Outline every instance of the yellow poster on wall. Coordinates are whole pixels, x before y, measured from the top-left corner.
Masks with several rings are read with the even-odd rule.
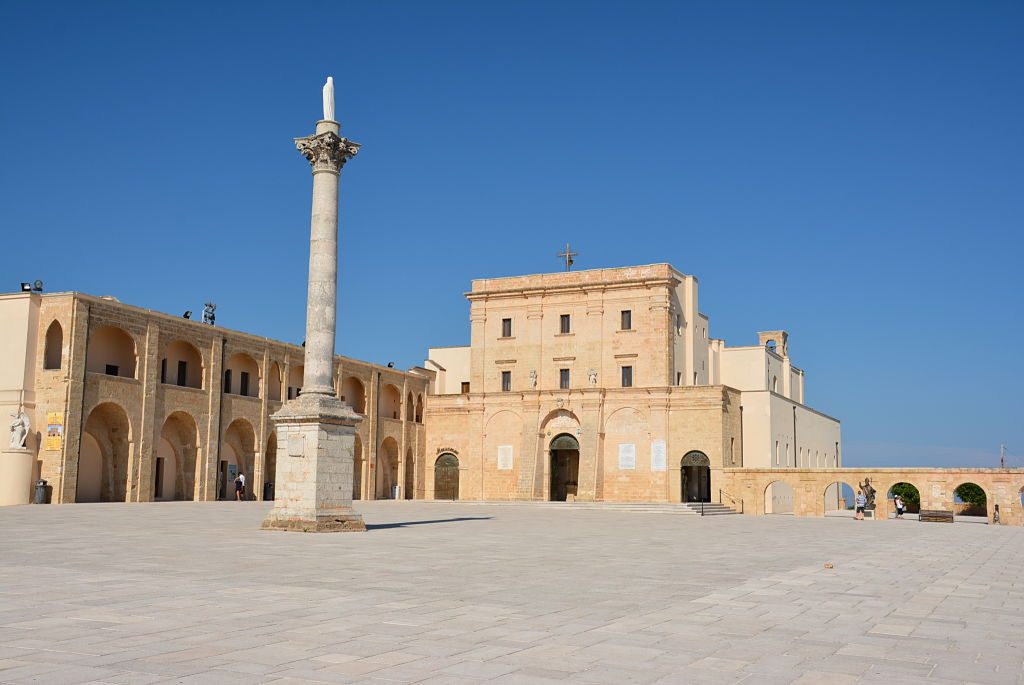
[[[63,412],[47,412],[47,431],[44,450],[60,451],[62,447],[63,423]]]

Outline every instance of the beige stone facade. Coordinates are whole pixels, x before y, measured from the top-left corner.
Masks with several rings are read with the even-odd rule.
[[[262,499],[264,482],[273,482],[278,449],[270,416],[302,390],[304,348],[79,293],[19,293],[0,296],[3,355],[0,359],[0,408],[6,416],[22,405],[32,420],[28,445],[37,460],[33,475],[49,481],[52,502],[100,501],[203,500],[233,498],[231,473],[245,473],[247,498]],[[374,499],[402,496],[424,493],[425,403],[432,375],[424,370],[408,372],[337,356],[332,377],[339,396],[363,416],[355,436],[354,498]],[[57,415],[62,422],[48,441],[48,419]]]
[[[759,465],[796,468],[802,458],[827,467],[840,465],[839,421],[805,406],[804,372],[791,365],[785,331],[766,332],[756,348],[729,348],[709,335],[709,318],[698,309],[698,280],[664,264],[473,281],[470,293],[471,345],[431,349],[423,366],[436,374],[435,392],[427,402],[427,460],[445,458],[445,471],[426,478],[426,497],[467,499],[588,500],[639,502],[719,501],[718,480],[723,469]],[[456,458],[458,475],[449,473]]]

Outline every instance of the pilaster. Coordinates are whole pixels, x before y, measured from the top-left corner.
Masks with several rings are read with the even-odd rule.
[[[56,502],[63,503],[76,502],[77,482],[81,436],[84,426],[83,410],[86,367],[86,358],[90,311],[89,304],[81,301],[76,297],[74,301],[70,337],[68,361],[68,384],[65,417],[65,438],[63,446],[60,488],[54,488]]]
[[[160,331],[157,323],[151,320],[147,325],[144,352],[139,376],[142,384],[142,402],[138,436],[134,441],[135,448],[130,455],[128,485],[128,500],[136,502],[152,501],[154,497],[154,469],[156,448],[158,437],[155,424],[157,397],[160,380],[160,369],[159,346]]]
[[[197,456],[197,467],[199,471],[196,482],[196,499],[203,501],[215,501],[217,497],[217,471],[221,433],[221,419],[223,395],[224,357],[225,339],[214,335],[210,352],[211,360],[207,385],[210,389],[208,414],[209,418],[205,431],[202,454]]]

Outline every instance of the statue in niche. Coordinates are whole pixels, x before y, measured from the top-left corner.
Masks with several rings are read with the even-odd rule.
[[[597,386],[597,373],[596,369],[591,368],[588,372],[588,378],[590,386]]]
[[[18,413],[9,415],[14,419],[10,426],[10,435],[9,448],[25,448],[28,435],[31,423],[28,416],[23,410]]]
[[[530,370],[529,375],[530,383],[532,388],[536,388],[538,380],[536,370]]]

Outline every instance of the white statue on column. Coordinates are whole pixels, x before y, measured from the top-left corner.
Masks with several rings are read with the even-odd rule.
[[[334,86],[333,77],[329,76],[323,88],[323,118],[327,121],[334,121],[335,114],[334,105]]]
[[[9,429],[11,430],[9,448],[26,448],[26,442],[30,427],[30,421],[28,416],[23,410],[18,413],[10,415],[14,418]]]

